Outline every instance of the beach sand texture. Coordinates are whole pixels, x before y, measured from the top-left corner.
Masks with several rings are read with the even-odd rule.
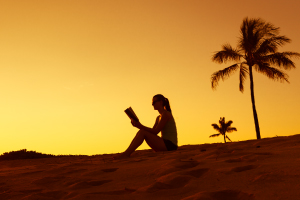
[[[113,154],[91,156],[59,157],[37,159],[31,159],[0,161],[0,199],[86,199],[147,199],[220,200],[234,200],[275,199],[293,200],[300,199],[300,135],[270,138],[265,139],[226,143],[181,146],[177,151],[156,153],[151,150],[136,151],[130,159],[112,160]]]

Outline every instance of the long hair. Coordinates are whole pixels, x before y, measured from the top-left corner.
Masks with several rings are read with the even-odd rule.
[[[160,94],[158,94],[153,97],[154,98],[155,96],[158,100],[162,100],[163,101],[163,105],[165,109],[171,113],[172,113],[170,106],[169,100],[162,95]]]

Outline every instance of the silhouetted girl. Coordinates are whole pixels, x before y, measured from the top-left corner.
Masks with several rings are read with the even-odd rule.
[[[130,156],[143,142],[145,140],[150,147],[155,151],[169,151],[177,149],[177,131],[175,122],[171,112],[170,104],[167,98],[160,94],[158,94],[153,97],[152,102],[153,108],[159,112],[159,116],[157,117],[153,128],[149,128],[134,120],[131,121],[132,125],[137,128],[140,129],[131,143],[127,150],[116,158],[125,158]],[[161,137],[157,136],[160,131],[161,133]]]

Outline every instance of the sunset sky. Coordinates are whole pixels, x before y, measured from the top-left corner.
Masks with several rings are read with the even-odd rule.
[[[151,104],[154,94],[163,94],[169,99],[174,117],[177,124],[179,145],[211,143],[223,142],[223,137],[209,138],[211,134],[218,133],[212,128],[211,123],[218,123],[220,116],[232,121],[238,132],[228,133],[232,141],[252,140],[256,138],[250,95],[249,77],[246,81],[244,94],[238,90],[239,79],[237,73],[224,82],[221,81],[217,90],[213,91],[211,87],[210,78],[213,73],[230,65],[213,63],[211,57],[215,51],[221,50],[221,45],[228,43],[236,47],[240,26],[244,17],[261,18],[281,28],[280,34],[288,37],[293,41],[278,50],[300,52],[300,29],[299,0],[254,0],[250,1],[224,0],[81,0],[18,0],[0,0],[0,153],[24,149],[53,154],[83,154],[87,155],[122,152],[126,149],[137,131],[131,124],[123,110],[131,106],[144,126],[152,127],[158,112],[154,110]],[[260,74],[254,72],[254,88],[256,103],[262,138],[300,134],[299,121],[300,103],[300,60],[295,59],[296,68],[287,72],[290,83],[275,82]],[[139,149],[149,148],[145,143]]]

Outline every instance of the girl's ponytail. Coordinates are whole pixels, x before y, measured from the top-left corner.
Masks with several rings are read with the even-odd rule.
[[[172,112],[170,106],[169,101],[166,97],[165,99],[164,102],[165,109],[171,113]]]

